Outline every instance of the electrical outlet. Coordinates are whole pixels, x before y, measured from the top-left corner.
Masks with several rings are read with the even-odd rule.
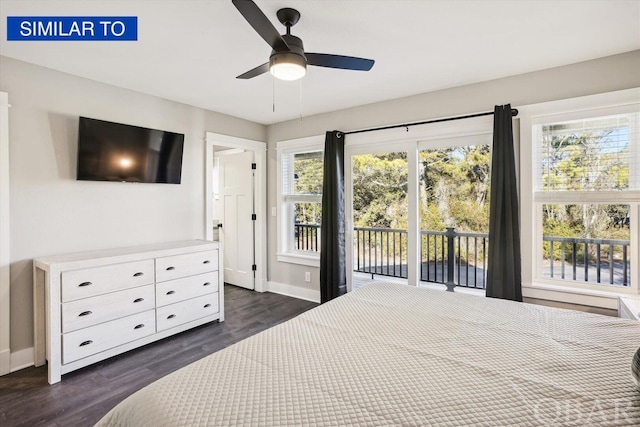
[[[311,283],[311,273],[309,272],[305,272],[305,281],[309,283],[310,281]]]

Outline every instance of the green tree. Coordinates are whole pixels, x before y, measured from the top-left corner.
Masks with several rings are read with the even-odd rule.
[[[322,194],[323,175],[323,157],[322,152],[295,153],[293,162],[294,172],[294,194],[313,196],[317,196]],[[295,222],[302,224],[321,224],[321,205],[316,202],[303,202],[295,204]]]
[[[603,127],[597,130],[581,129],[581,123],[563,123],[542,126],[542,150],[547,155],[542,158],[542,189],[550,191],[612,191],[629,188],[629,169],[628,164],[629,150],[628,139],[621,133],[624,126]],[[603,204],[549,204],[543,206],[543,234],[549,236],[629,240],[628,228],[621,219],[628,217],[628,206],[620,204],[607,205]],[[551,257],[551,246],[549,242],[543,242],[543,256],[547,259]],[[562,245],[555,243],[553,256],[555,260],[562,256]],[[565,245],[565,258],[569,259],[574,256],[572,245]],[[576,255],[579,260],[584,258],[584,245],[578,245]],[[597,256],[595,245],[590,245],[589,258],[593,259]]]
[[[353,161],[353,201],[354,225],[361,227],[376,227],[406,229],[407,225],[407,196],[408,170],[406,152],[389,153],[354,156]]]
[[[487,232],[488,228],[490,171],[490,149],[485,145],[471,146],[420,151],[420,177],[421,181],[420,196],[421,229],[426,230],[442,230],[448,226],[454,226],[458,231],[479,232]]]

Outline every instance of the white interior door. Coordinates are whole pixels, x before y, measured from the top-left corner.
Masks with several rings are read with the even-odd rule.
[[[254,243],[254,221],[252,217],[254,210],[254,198],[253,194],[254,176],[252,168],[253,158],[253,152],[248,151],[239,153],[224,155],[220,155],[219,160],[220,208],[222,223],[220,238],[224,243],[224,276],[227,283],[254,290],[254,273],[253,269],[255,252]]]

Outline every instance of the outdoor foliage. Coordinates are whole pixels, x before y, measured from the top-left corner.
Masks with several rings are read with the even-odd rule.
[[[422,151],[419,155],[420,198],[419,202],[421,230],[444,231],[447,226],[455,227],[458,232],[477,232],[486,233],[488,229],[488,201],[490,177],[489,172],[490,151],[488,146],[470,146]],[[396,229],[407,230],[407,191],[408,171],[406,151],[355,156],[353,162],[354,192],[354,226],[359,227]],[[401,243],[396,235],[395,247],[390,241],[389,246],[395,248],[387,251],[386,241],[374,242],[386,253],[406,254],[407,246],[406,238]],[[432,238],[427,251],[440,259],[442,255],[442,247],[436,248],[436,240]],[[426,240],[423,239],[423,255],[427,253]],[[475,257],[475,248],[469,254]]]
[[[310,153],[301,153],[294,156],[293,166],[294,168],[294,193],[302,195],[322,196],[323,172],[323,161],[322,152],[312,152]],[[319,203],[315,202],[300,202],[295,204],[295,215],[296,223],[305,224],[321,224],[321,207]]]
[[[542,126],[542,149],[545,154],[542,158],[542,189],[549,191],[617,191],[629,188],[629,151],[628,128],[616,121],[608,126],[604,120],[598,128],[581,122],[555,124]],[[591,239],[606,239],[629,240],[629,206],[621,204],[543,204],[543,232],[545,236],[569,237]],[[551,246],[549,242],[543,242],[543,256],[548,260],[551,256]],[[556,243],[554,247],[553,259],[562,258],[562,246]],[[577,245],[576,254],[577,259],[584,259],[584,245]],[[571,244],[565,246],[565,259],[570,260],[573,255]],[[596,245],[590,245],[589,257],[592,261],[596,256]],[[622,252],[621,246],[617,246],[617,251]]]
[[[488,232],[489,216],[490,158],[490,148],[486,145],[447,148],[421,151],[419,160],[420,184],[420,205],[421,229],[440,231],[448,227],[455,227],[457,232],[469,232],[484,233]]]
[[[419,153],[419,197],[420,227],[423,231],[443,231],[448,227],[454,227],[458,233],[488,233],[491,153],[489,145],[470,146],[424,150]],[[618,120],[612,126],[606,121],[595,123],[565,123],[541,126],[542,148],[542,178],[538,185],[542,191],[615,191],[629,188],[629,147],[628,128]],[[355,227],[407,230],[408,192],[408,169],[406,151],[353,156],[353,207]],[[544,204],[542,214],[544,236],[629,240],[629,206],[621,204]],[[307,154],[295,160],[295,192],[301,194],[321,194],[322,158],[317,154]],[[320,224],[319,204],[311,203],[296,203],[296,223]],[[397,253],[406,254],[406,238],[402,242],[396,235],[388,245]],[[549,242],[543,242],[544,259],[550,259],[551,251]],[[557,260],[562,256],[561,244],[555,243],[553,258]],[[564,254],[566,261],[573,256],[570,245],[566,243]],[[584,258],[584,246],[577,245],[576,258]],[[595,256],[595,245],[589,245],[589,257]],[[386,251],[384,241],[374,243]],[[470,258],[476,257],[475,248],[471,248]],[[429,250],[435,252],[435,246]]]
[[[488,232],[489,162],[489,146],[471,146],[421,151],[419,159],[420,189],[420,221],[422,230],[443,231],[448,226],[456,227],[457,231]],[[406,152],[354,156],[353,165],[354,189],[354,225],[358,227],[381,227],[407,230],[407,190],[408,172]]]
[[[408,168],[405,152],[372,155],[365,155],[355,156],[353,162],[353,201],[354,223],[355,227],[390,228],[407,230],[407,198]]]

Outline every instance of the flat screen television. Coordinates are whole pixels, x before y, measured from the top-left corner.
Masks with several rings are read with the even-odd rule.
[[[77,180],[180,184],[184,139],[184,134],[170,132],[116,123],[85,117],[79,117]]]

